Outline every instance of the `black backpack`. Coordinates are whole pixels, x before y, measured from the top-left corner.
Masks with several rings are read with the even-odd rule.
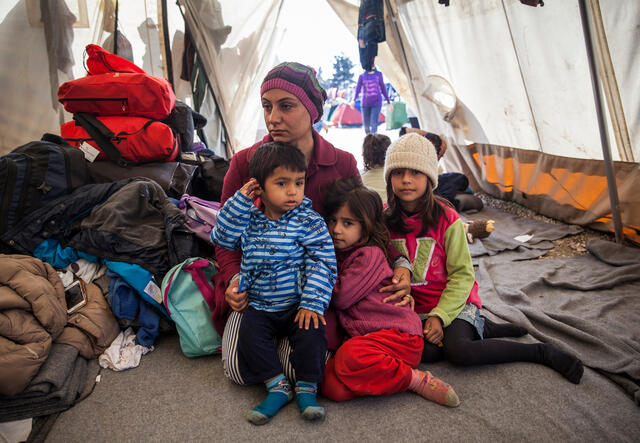
[[[0,157],[0,235],[4,234],[8,229],[14,226],[30,213],[51,201],[61,196],[70,194],[73,190],[90,182],[89,176],[84,155],[81,150],[71,146],[58,136],[45,134],[41,141],[33,141],[17,148],[8,154]]]
[[[179,145],[182,152],[191,152],[194,138],[194,132],[201,129],[206,125],[207,121],[206,117],[197,112],[181,101],[176,101],[176,105],[168,116],[160,121],[168,125],[178,137],[180,142]]]
[[[183,152],[181,155],[181,162],[184,163],[199,166],[191,182],[192,195],[205,200],[220,202],[224,178],[229,167],[230,161],[219,156],[208,150],[201,150],[196,153],[192,152]]]

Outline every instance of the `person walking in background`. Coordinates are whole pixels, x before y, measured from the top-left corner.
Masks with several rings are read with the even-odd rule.
[[[382,72],[377,71],[372,61],[371,67],[359,76],[354,97],[354,103],[362,90],[363,94],[361,104],[361,110],[365,132],[366,134],[377,133],[378,121],[382,105],[382,96],[384,96],[389,106],[390,111],[393,109],[384,83]],[[355,106],[352,102],[351,107]]]
[[[362,152],[365,172],[361,176],[364,185],[378,193],[384,203],[387,201],[386,184],[384,177],[384,163],[386,151],[391,142],[388,136],[381,134],[367,134],[364,139],[362,148]]]

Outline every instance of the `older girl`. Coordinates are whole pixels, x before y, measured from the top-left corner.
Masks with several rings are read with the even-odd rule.
[[[463,225],[456,211],[443,200],[434,196],[433,191],[438,185],[436,150],[431,142],[418,134],[410,133],[398,138],[387,150],[384,173],[387,182],[388,206],[385,211],[385,220],[391,234],[392,243],[413,262],[412,295],[415,299],[415,310],[423,320],[424,348],[422,362],[430,362],[445,359],[452,363],[464,366],[522,361],[544,364],[574,383],[579,383],[583,373],[582,363],[574,356],[548,343],[529,344],[493,339],[508,336],[516,337],[526,334],[526,329],[510,324],[494,324],[480,315],[482,307]],[[399,298],[391,295],[387,301]]]

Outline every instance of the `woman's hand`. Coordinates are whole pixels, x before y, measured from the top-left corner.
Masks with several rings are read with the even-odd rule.
[[[246,291],[238,293],[239,280],[237,279],[230,282],[225,292],[225,299],[233,311],[243,312],[247,308],[248,304],[248,295]]]
[[[436,316],[431,316],[425,321],[423,329],[423,333],[426,340],[431,343],[437,345],[441,342],[444,336],[441,319]]]
[[[400,267],[394,268],[394,273],[392,279],[392,284],[381,288],[378,292],[392,292],[392,294],[382,300],[384,303],[399,300],[411,293],[410,277],[411,275],[408,268]],[[406,305],[402,301],[398,304]]]
[[[255,178],[252,178],[239,189],[240,193],[253,200],[259,196],[260,196],[260,186]]]
[[[396,302],[395,305],[398,306],[403,306],[410,305],[412,311],[413,310],[415,309],[415,302],[414,298],[410,295],[404,295],[397,304]]]
[[[299,328],[308,330],[310,324],[313,320],[313,325],[315,329],[318,329],[319,325],[318,321],[322,322],[322,324],[326,326],[326,322],[323,316],[307,309],[303,308],[299,309],[295,318],[293,322],[298,322]]]

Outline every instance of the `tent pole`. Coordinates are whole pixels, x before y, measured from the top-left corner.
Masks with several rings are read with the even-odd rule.
[[[167,71],[167,77],[173,89],[175,90],[173,75],[173,68],[172,57],[169,38],[168,17],[167,0],[161,0],[161,7],[162,27],[165,55],[165,64]]]
[[[119,5],[118,0],[115,0],[115,10],[114,31],[114,41],[113,54],[117,56],[118,50],[118,23]]]
[[[231,156],[228,151],[230,146],[231,154],[233,154],[233,147],[231,144],[228,130],[225,122],[220,111],[220,107],[216,97],[209,77],[204,69],[202,69],[202,73],[204,76],[210,92],[213,98],[216,107],[216,111],[220,117],[225,137],[225,154],[228,160]],[[195,42],[190,31],[184,11],[182,9],[183,5],[181,5],[179,0],[176,0],[176,4],[177,4],[184,21],[185,27],[185,34],[188,35],[191,41]],[[196,55],[199,53],[198,48],[194,45]]]
[[[416,92],[414,82],[413,82],[405,51],[403,42],[400,36],[396,21],[397,19],[394,14],[391,5],[390,0],[385,0],[385,2],[390,19],[392,29],[395,37],[400,47],[403,66],[404,72],[406,76],[411,89],[416,106],[415,110],[418,116],[422,116],[419,100],[418,96]]]
[[[604,118],[602,93],[598,76],[597,63],[594,53],[593,43],[591,31],[587,14],[585,0],[579,0],[580,14],[589,64],[589,68],[595,103],[599,130],[603,154],[604,163],[614,227],[616,244],[623,242],[623,236],[618,195],[614,169],[611,154],[610,144]]]

